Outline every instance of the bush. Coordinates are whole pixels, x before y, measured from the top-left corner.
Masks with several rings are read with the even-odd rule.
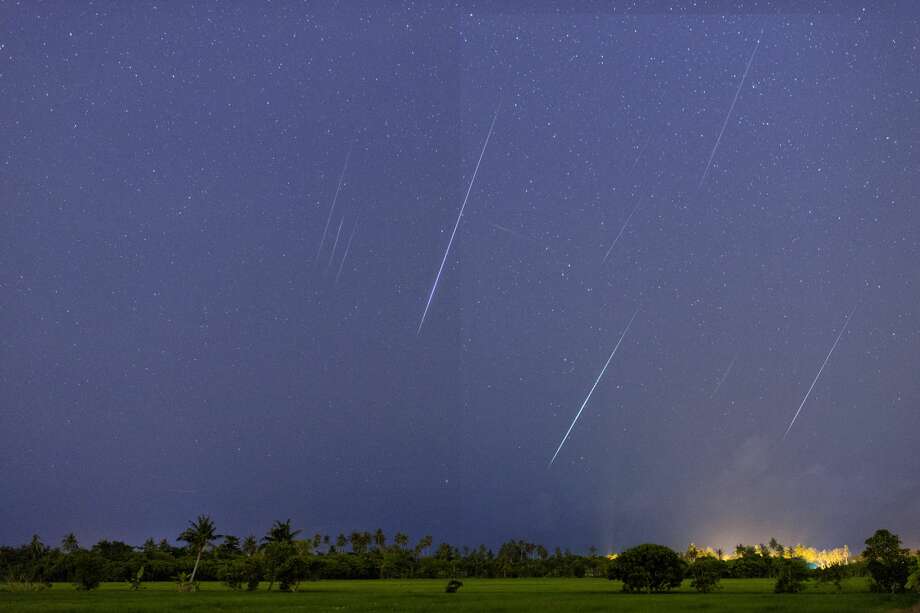
[[[837,591],[842,591],[841,581],[848,576],[846,565],[836,562],[817,570],[816,575],[819,583],[831,583],[836,587]]]
[[[724,564],[722,561],[710,556],[706,556],[697,559],[690,565],[688,573],[691,580],[691,586],[700,592],[707,593],[720,588],[720,581]]]
[[[98,587],[105,577],[105,560],[98,554],[88,551],[79,551],[74,554],[74,577],[78,589],[83,590],[92,590]]]
[[[145,570],[145,568],[142,564],[139,569],[134,573],[128,581],[130,588],[135,591],[140,589]]]
[[[777,579],[774,589],[774,593],[796,593],[802,590],[803,582],[809,577],[809,569],[807,563],[803,558],[778,558],[774,559]]]
[[[286,592],[295,591],[299,583],[306,577],[308,570],[306,562],[298,556],[292,556],[286,560],[277,568],[276,577],[279,583],[279,590]]]
[[[920,592],[920,553],[917,554],[919,555],[914,558],[913,563],[914,568],[912,572],[909,576],[906,585],[906,589],[916,592]]]
[[[242,584],[245,579],[245,567],[244,569],[245,560],[236,559],[227,562],[220,569],[218,574],[222,582],[229,588],[234,591],[242,589]]]
[[[900,592],[904,590],[911,570],[911,560],[909,550],[902,548],[900,538],[887,530],[877,530],[874,535],[865,541],[866,547],[862,554],[872,581],[869,589],[878,592]]]
[[[680,585],[684,576],[685,564],[675,552],[664,546],[653,544],[643,544],[623,552],[612,563],[608,572],[608,579],[617,579],[623,582],[623,592],[663,592]]]

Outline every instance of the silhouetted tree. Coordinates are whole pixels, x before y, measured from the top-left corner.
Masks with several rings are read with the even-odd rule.
[[[66,554],[71,554],[79,550],[79,544],[75,535],[71,532],[66,535],[62,540],[61,545],[61,550]]]
[[[255,555],[258,551],[259,546],[255,536],[250,534],[249,536],[245,537],[242,543],[241,548],[244,554],[251,557]]]
[[[632,592],[662,592],[679,586],[683,580],[685,564],[675,552],[664,546],[653,544],[644,544],[622,552],[610,566],[608,578],[623,581],[623,591]]]
[[[776,568],[775,573],[777,580],[774,588],[774,592],[779,593],[795,593],[801,591],[804,582],[808,577],[809,571],[807,563],[804,559],[797,557],[790,558],[778,558],[774,560]]]
[[[717,559],[709,555],[697,556],[693,562],[689,566],[688,573],[691,579],[691,586],[700,592],[707,593],[719,588],[722,571],[724,563]]]
[[[374,533],[373,538],[374,543],[377,549],[381,550],[385,548],[386,539],[385,535],[382,529],[378,528]]]
[[[898,536],[885,529],[875,531],[874,535],[865,541],[866,547],[862,553],[872,580],[870,587],[873,591],[888,592],[899,592],[904,590],[910,570],[910,550],[901,547],[901,541]]]
[[[240,542],[238,537],[231,535],[224,535],[224,541],[217,549],[220,555],[227,557],[232,557],[241,553]]]
[[[285,521],[275,520],[271,528],[263,539],[264,543],[293,543],[295,537],[302,532],[299,530],[292,530],[291,525],[291,519]]]
[[[179,535],[178,540],[185,541],[197,551],[196,560],[188,583],[194,583],[197,570],[204,550],[211,545],[213,541],[221,537],[216,533],[216,529],[210,517],[206,515],[199,515],[196,521],[190,523],[189,527]]]

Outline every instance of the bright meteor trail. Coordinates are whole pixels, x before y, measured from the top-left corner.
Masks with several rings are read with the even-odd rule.
[[[711,394],[709,398],[713,398],[727,378],[731,371],[738,357],[736,353],[723,375],[719,380],[715,388]]]
[[[356,220],[349,238],[346,245],[345,251],[343,256],[335,278],[335,283],[337,284],[341,275],[346,261],[350,251],[351,245],[355,235],[358,225],[358,220]]]
[[[732,113],[755,55],[760,43],[759,36],[755,45],[744,72],[735,95],[729,109],[709,158],[705,169],[699,182],[698,189],[701,188],[706,178],[715,154]]]
[[[584,409],[588,403],[594,391],[614,356],[629,330],[635,318],[638,313],[637,309],[617,342],[596,380],[587,395],[580,408],[550,461],[549,466],[551,467],[562,448]]]
[[[435,293],[462,217],[487,146],[494,129],[495,124],[501,105],[501,99],[495,111],[495,112],[478,160],[464,199],[439,268],[428,297],[425,308],[421,317],[417,331],[417,335],[420,334],[433,298]]]
[[[334,211],[337,199],[341,190],[344,177],[350,157],[351,151],[351,147],[350,145],[342,169],[340,174],[336,190],[332,201],[327,219],[317,253],[317,260],[319,259]]]
[[[636,212],[642,204],[642,199],[640,199],[627,218],[616,237],[611,245],[608,249],[602,261],[605,263],[613,249],[621,237],[628,225],[631,219]]]
[[[795,422],[806,402],[811,392],[821,375],[833,352],[846,329],[850,320],[855,310],[855,304],[853,308],[847,316],[844,324],[818,372],[784,434],[782,440],[786,440],[785,439]]]
[[[327,265],[326,272],[328,273],[333,261],[336,251],[344,221],[344,215],[343,218],[340,220],[334,241],[329,261]]]

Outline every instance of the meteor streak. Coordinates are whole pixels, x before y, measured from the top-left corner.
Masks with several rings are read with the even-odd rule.
[[[328,272],[332,264],[337,247],[339,240],[344,220],[344,215],[339,223],[331,253],[329,261],[327,265],[326,272]]]
[[[755,45],[744,72],[735,95],[726,116],[714,146],[709,157],[706,167],[702,175],[697,188],[701,188],[708,174],[712,162],[734,108],[755,55],[761,41],[759,36]]]
[[[551,467],[579,418],[583,410],[588,403],[594,391],[604,374],[614,356],[629,330],[638,312],[638,308],[630,320],[613,349],[605,364],[582,404],[580,408],[550,461],[549,466]]]
[[[344,177],[350,157],[351,151],[351,146],[350,144],[343,166],[329,212],[317,253],[317,260],[319,259],[334,211],[337,199],[341,190]]]
[[[501,105],[501,99],[494,113],[493,118],[470,182],[447,246],[439,268],[428,297],[425,308],[421,317],[417,330],[417,335],[421,335],[420,334],[443,271],[446,261],[448,257],[468,200],[486,149],[494,129],[495,124]]]
[[[487,223],[494,228],[505,232],[519,238],[534,242],[538,242],[537,239],[527,236],[516,231],[501,225],[490,222]]]
[[[651,136],[649,136],[644,144],[640,150],[630,170],[630,175],[638,164],[644,152],[651,140]]]
[[[639,201],[636,205],[625,221],[615,239],[611,245],[608,249],[602,261],[605,263],[613,249],[621,237],[633,216],[642,204],[642,200],[641,197]]]
[[[335,279],[335,284],[337,284],[340,276],[341,276],[345,263],[349,254],[352,241],[355,235],[358,224],[358,221],[356,220],[346,245],[345,251],[338,270]]]
[[[853,314],[856,308],[855,304],[853,308],[847,316],[844,324],[837,336],[836,339],[827,355],[818,372],[801,403],[785,432],[782,438],[784,441],[795,422],[806,402],[812,390],[817,382],[843,334],[844,333]]]
[[[737,353],[728,366],[720,380],[718,382],[715,388],[711,394],[709,398],[713,398],[729,375],[733,366],[737,359]]]

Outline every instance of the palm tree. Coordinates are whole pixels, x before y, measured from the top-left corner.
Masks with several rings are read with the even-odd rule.
[[[373,535],[373,539],[377,549],[383,550],[385,546],[386,540],[385,534],[381,528],[378,528]]]
[[[433,543],[433,537],[430,535],[424,535],[419,541],[416,548],[417,556],[423,551],[429,550]]]
[[[33,559],[38,559],[44,555],[47,551],[47,547],[43,544],[40,538],[37,534],[33,534],[31,541],[29,545],[29,550],[31,555]]]
[[[79,550],[79,545],[76,536],[71,532],[66,535],[62,540],[61,547],[64,553],[69,554]]]
[[[364,546],[363,535],[360,531],[356,531],[351,533],[349,539],[353,553],[358,554],[364,553]]]
[[[253,556],[258,550],[258,543],[254,535],[250,535],[245,537],[242,543],[241,548],[244,553],[248,556]]]
[[[337,549],[341,554],[344,550],[348,542],[348,538],[342,532],[336,537],[335,545]]]
[[[202,554],[205,549],[211,545],[213,541],[221,537],[221,535],[216,534],[216,529],[214,524],[208,515],[199,515],[195,522],[189,522],[189,527],[179,535],[178,540],[185,541],[191,546],[197,549],[197,555],[195,564],[188,583],[193,583]]]
[[[231,557],[241,552],[239,538],[232,535],[225,535],[223,544],[217,550],[221,553]]]
[[[303,531],[299,530],[293,531],[291,528],[291,519],[285,521],[275,520],[271,528],[262,540],[266,543],[293,543],[295,537]]]
[[[408,544],[409,540],[409,536],[404,533],[398,532],[394,537],[394,541],[397,546],[402,549]]]

